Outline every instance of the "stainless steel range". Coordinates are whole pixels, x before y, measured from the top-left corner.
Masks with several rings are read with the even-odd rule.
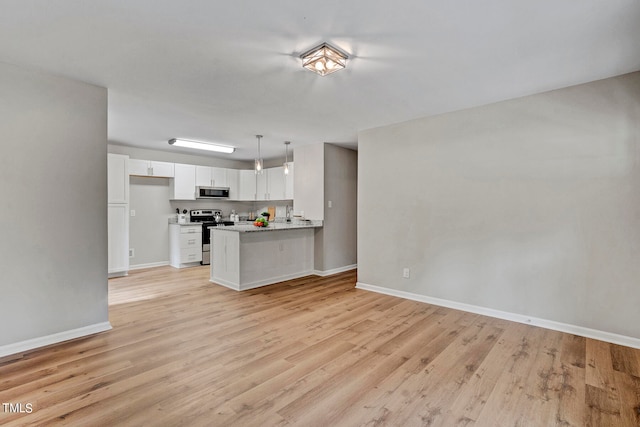
[[[230,221],[222,221],[222,211],[217,209],[213,209],[209,210],[190,210],[190,217],[192,222],[197,222],[202,223],[202,258],[201,265],[209,265],[211,256],[210,251],[210,232],[208,227],[213,226],[233,225],[234,223]]]

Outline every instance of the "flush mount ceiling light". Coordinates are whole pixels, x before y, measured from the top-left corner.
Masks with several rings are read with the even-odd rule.
[[[235,151],[235,147],[228,146],[205,142],[196,141],[180,139],[175,138],[168,141],[169,145],[180,147],[197,149],[218,152],[230,154]]]
[[[345,68],[346,66],[347,55],[336,48],[326,43],[322,43],[322,44],[306,52],[301,55],[302,63],[303,67],[320,75],[324,76]]]

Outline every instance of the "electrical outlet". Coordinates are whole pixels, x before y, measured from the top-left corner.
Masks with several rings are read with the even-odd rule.
[[[409,279],[410,277],[410,268],[405,267],[403,270],[402,277],[406,279]]]
[[[134,248],[130,248],[129,251],[129,256],[130,258],[134,258],[135,256],[135,250]]]
[[[332,202],[330,199],[328,202],[328,208],[332,208]]]
[[[131,217],[135,217],[136,215],[136,211],[132,209],[131,211],[130,209],[130,215]]]

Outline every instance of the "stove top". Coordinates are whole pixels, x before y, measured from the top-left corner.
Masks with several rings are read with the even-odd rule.
[[[217,209],[212,209],[208,210],[190,210],[190,218],[192,222],[204,222],[215,223],[215,215],[222,215],[222,211]]]

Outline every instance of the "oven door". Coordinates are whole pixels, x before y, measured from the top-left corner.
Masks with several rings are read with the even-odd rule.
[[[201,265],[210,265],[210,231],[209,226],[216,226],[216,222],[204,222],[202,225],[202,258]]]

